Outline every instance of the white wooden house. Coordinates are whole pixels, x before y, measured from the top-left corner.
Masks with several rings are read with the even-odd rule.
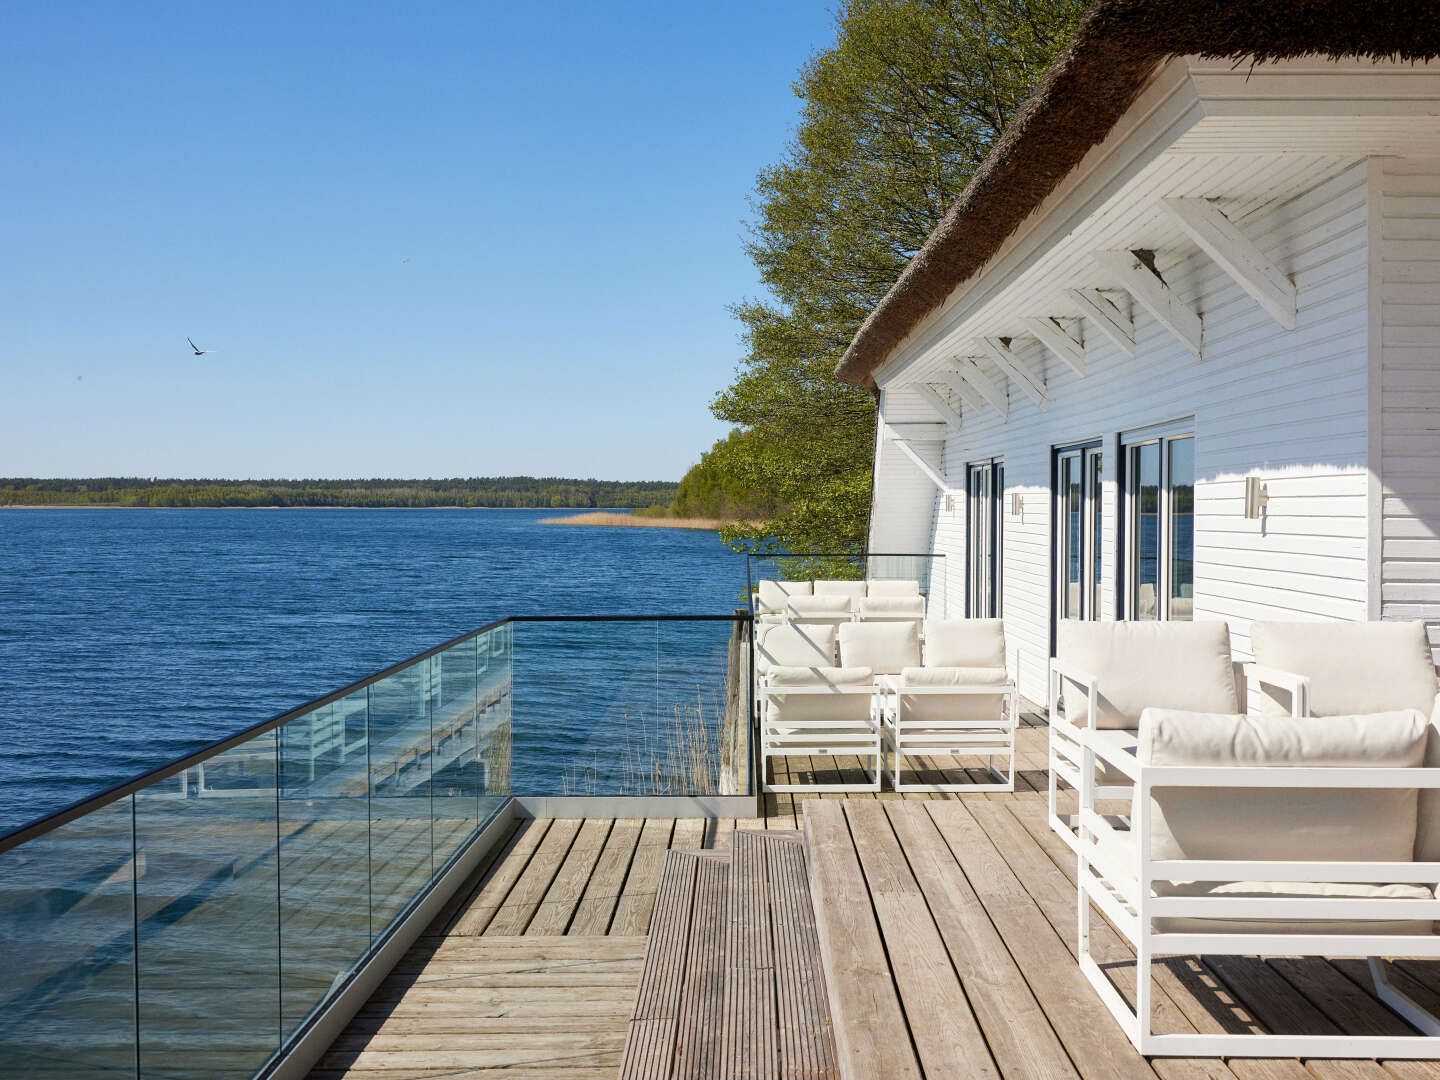
[[[945,553],[943,600],[951,616],[1003,614],[1009,639],[1021,648],[1020,692],[1043,701],[1055,627],[1062,618],[1224,618],[1243,657],[1252,619],[1426,619],[1440,648],[1440,63],[1366,58],[1386,50],[1321,25],[1285,59],[1258,59],[1235,39],[1207,43],[1195,26],[1136,60],[1133,38],[1108,47],[1126,5],[1080,37],[850,347],[837,374],[878,392],[879,412],[869,550]],[[1269,42],[1258,56],[1286,55]]]

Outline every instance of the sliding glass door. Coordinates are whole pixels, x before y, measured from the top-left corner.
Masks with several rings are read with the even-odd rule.
[[[1004,466],[1003,461],[993,460],[969,465],[967,471],[968,500],[967,561],[967,616],[974,618],[999,618],[1002,614],[1002,581]]]
[[[1102,499],[1104,454],[1099,443],[1057,450],[1055,461],[1056,505],[1055,580],[1056,619],[1094,620],[1099,618],[1101,593],[1103,516]]]
[[[1125,445],[1127,542],[1125,588],[1127,616],[1139,620],[1188,620],[1193,617],[1195,456],[1193,434],[1167,435]]]

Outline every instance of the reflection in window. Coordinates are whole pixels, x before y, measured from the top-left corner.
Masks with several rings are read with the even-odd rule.
[[[1169,455],[1167,484],[1169,541],[1169,619],[1188,620],[1193,617],[1194,519],[1194,439],[1188,438],[1168,442]]]
[[[1157,442],[1131,448],[1132,532],[1131,565],[1132,569],[1132,618],[1144,620],[1158,618],[1159,574],[1159,512],[1160,448]]]

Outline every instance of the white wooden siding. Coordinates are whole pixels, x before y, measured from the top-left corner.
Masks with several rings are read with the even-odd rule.
[[[1380,367],[1378,415],[1380,422],[1380,615],[1386,619],[1424,619],[1429,623],[1432,647],[1440,660],[1440,160],[1385,159],[1377,171],[1382,222],[1380,230]]]
[[[1118,550],[1116,433],[1185,416],[1194,416],[1197,478],[1195,616],[1228,620],[1236,653],[1248,656],[1250,622],[1268,618],[1365,618],[1367,604],[1367,165],[1359,161],[1292,198],[1254,211],[1237,223],[1293,279],[1298,289],[1298,328],[1286,332],[1214,264],[1193,248],[1159,253],[1165,278],[1204,318],[1204,360],[1199,360],[1143,311],[1136,309],[1137,353],[1132,360],[1086,326],[1087,377],[1082,379],[1031,340],[1017,340],[1025,360],[1045,374],[1051,407],[1043,414],[1024,396],[1012,391],[1008,424],[992,408],[966,411],[964,426],[944,441],[944,470],[956,487],[962,486],[966,462],[999,455],[1005,459],[1007,492],[1023,495],[1023,514],[1004,516],[1004,607],[1009,643],[1021,650],[1020,691],[1033,699],[1044,700],[1051,620],[1051,447],[1098,438],[1105,439],[1102,614],[1114,618]],[[964,596],[965,507],[936,511],[933,490],[901,492],[888,459],[878,464],[876,510],[930,523],[933,550],[946,553],[951,596]],[[1243,518],[1244,477],[1261,475],[1272,497],[1263,522]],[[1401,344],[1399,338],[1440,341],[1432,321],[1429,330],[1396,328],[1397,348],[1424,349],[1425,342]],[[1440,585],[1409,588],[1395,579],[1394,589],[1440,608]],[[1413,555],[1416,566],[1440,559],[1439,544]],[[1418,506],[1432,524],[1440,517],[1440,497]],[[1395,416],[1433,423],[1410,402]],[[1433,472],[1435,446],[1415,451]],[[1419,445],[1408,427],[1397,450]],[[1406,309],[1412,321],[1427,312]],[[1440,379],[1426,386],[1440,394]]]

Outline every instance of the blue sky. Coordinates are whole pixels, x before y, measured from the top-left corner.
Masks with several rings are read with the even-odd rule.
[[[832,4],[751,1],[720,4],[9,4],[0,25],[0,407],[0,475],[343,476],[566,475],[621,479],[677,478],[724,430],[707,409],[742,353],[727,304],[760,288],[740,245],[755,173],[778,156],[798,114],[791,85],[802,62],[833,39]],[[187,334],[210,355],[189,355]]]

